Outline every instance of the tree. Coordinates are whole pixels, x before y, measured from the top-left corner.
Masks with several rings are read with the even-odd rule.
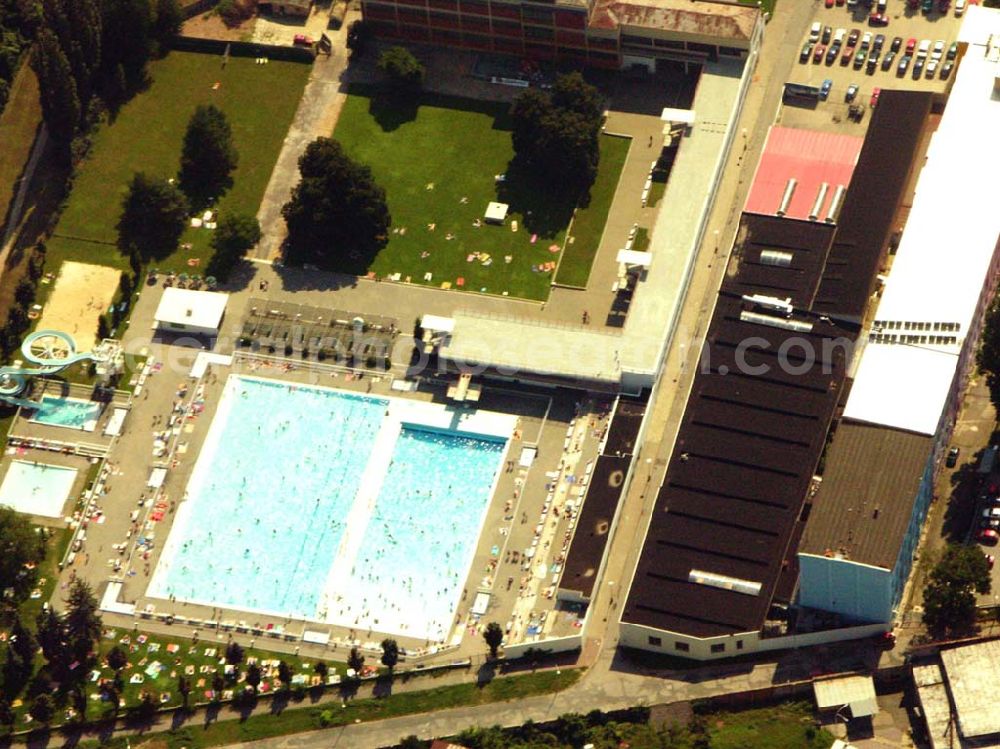
[[[39,80],[41,106],[45,122],[53,139],[63,147],[66,155],[80,120],[82,109],[76,85],[69,62],[54,33],[49,28],[43,28],[38,33],[35,52],[32,58],[32,66]]]
[[[374,37],[374,32],[369,22],[362,20],[357,20],[350,24],[348,30],[346,44],[351,53],[352,60],[355,56],[359,58],[364,54],[365,49],[369,46]]]
[[[356,256],[372,255],[384,245],[391,220],[383,189],[376,184],[368,167],[356,163],[345,154],[340,143],[332,139],[321,137],[311,143],[299,161],[301,180],[293,190],[291,200],[281,209],[289,230],[285,254],[287,261],[294,264],[311,263],[331,269],[336,266],[337,253],[349,252]]]
[[[64,621],[68,643],[75,658],[86,665],[91,659],[101,633],[101,622],[98,604],[89,585],[80,577],[71,582]]]
[[[499,648],[504,638],[504,632],[500,625],[496,622],[490,622],[484,631],[483,636],[489,648],[490,655],[491,659],[497,659]]]
[[[385,76],[389,90],[396,96],[410,96],[419,91],[422,85],[425,73],[425,67],[408,49],[398,46],[394,46],[383,51],[378,60],[377,65],[378,70]]]
[[[224,214],[219,218],[218,225],[212,236],[211,245],[214,252],[206,267],[206,275],[215,277],[221,282],[228,280],[235,269],[243,260],[247,252],[259,242],[262,236],[260,225],[256,217],[246,214]]]
[[[100,74],[102,85],[106,85],[115,77],[117,66],[121,66],[127,90],[134,90],[146,81],[146,65],[152,53],[151,35],[154,18],[151,0],[101,0],[102,51],[101,68]]]
[[[106,657],[107,665],[113,670],[117,672],[124,668],[128,664],[128,659],[126,654],[119,646],[115,645],[108,653]]]
[[[278,665],[278,679],[286,690],[290,687],[292,676],[292,670],[288,663],[281,658]]]
[[[198,105],[189,121],[183,144],[179,177],[180,187],[187,196],[192,207],[197,211],[203,208],[232,186],[231,174],[238,164],[238,154],[233,144],[231,127],[224,113],[213,105]]]
[[[171,42],[180,32],[184,19],[183,12],[177,0],[156,0],[153,21],[151,31],[151,37],[157,48],[153,51],[159,55],[165,54]]]
[[[551,94],[529,88],[515,100],[511,113],[513,122],[512,141],[517,160],[528,174],[536,175],[551,187],[585,194],[596,177],[599,158],[599,137],[603,121],[603,105],[598,91],[585,82],[578,73],[558,77]]]
[[[15,605],[24,600],[34,587],[38,579],[38,567],[45,557],[45,537],[34,528],[23,515],[16,513],[12,508],[0,505],[0,590],[12,589],[13,597],[11,602]]]
[[[225,654],[226,663],[229,665],[238,665],[242,663],[244,658],[244,649],[236,642],[234,641],[229,643],[226,649]]]
[[[985,315],[983,328],[977,352],[976,362],[979,369],[986,374],[991,393],[991,399],[995,406],[1000,404],[1000,295],[993,302]]]
[[[45,658],[50,664],[61,661],[65,654],[65,641],[62,621],[52,608],[48,608],[40,612],[36,620],[36,628],[37,638]]]
[[[394,639],[386,638],[381,643],[382,653],[381,660],[382,664],[388,668],[391,673],[398,662],[399,654],[399,650],[398,645]]]
[[[937,638],[964,634],[974,631],[976,619],[976,601],[975,594],[984,595],[990,592],[991,580],[988,562],[978,547],[954,544],[947,547],[942,557],[930,574],[930,579],[924,591],[924,607],[923,620],[929,631]]]
[[[212,689],[214,693],[214,699],[219,700],[225,687],[225,679],[221,673],[216,673],[212,678]]]
[[[164,258],[177,247],[189,211],[185,196],[177,187],[164,180],[149,177],[141,172],[135,174],[128,187],[127,193],[122,203],[122,211],[117,225],[119,249],[126,253],[138,252],[145,259]]]
[[[34,720],[47,725],[51,720],[54,714],[55,707],[52,698],[47,694],[41,694],[34,698],[29,708],[29,714]]]
[[[181,694],[183,702],[183,706],[186,710],[188,706],[189,697],[191,690],[191,686],[190,682],[185,675],[181,674],[178,678],[178,692]]]
[[[364,656],[357,647],[352,647],[348,656],[347,661],[348,668],[353,670],[359,676],[364,665],[365,660]]]
[[[4,663],[3,676],[3,689],[6,694],[13,696],[19,693],[30,676],[34,666],[34,659],[39,647],[38,643],[30,631],[22,623],[20,618],[16,618],[10,632]]]
[[[314,666],[314,672],[321,680],[324,684],[326,682],[328,674],[328,668],[327,664],[323,661],[317,661]]]
[[[254,692],[256,693],[261,682],[262,678],[262,673],[258,664],[253,663],[248,666],[246,677],[246,683],[253,688]]]
[[[398,745],[398,749],[425,749],[426,744],[414,734],[412,734],[403,738]]]
[[[13,725],[15,721],[15,715],[10,703],[4,699],[0,699],[0,725],[9,727]]]

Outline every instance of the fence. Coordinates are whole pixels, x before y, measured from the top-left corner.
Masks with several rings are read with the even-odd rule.
[[[313,49],[304,47],[283,46],[239,41],[228,41],[182,36],[175,37],[171,44],[172,50],[222,55],[228,51],[231,56],[242,57],[265,58],[292,62],[311,63],[315,60],[316,54]]]

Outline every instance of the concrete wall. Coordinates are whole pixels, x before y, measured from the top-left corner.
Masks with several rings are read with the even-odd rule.
[[[860,563],[848,559],[809,554],[799,554],[800,583],[798,604],[804,607],[839,613],[850,621],[863,622],[891,622],[894,604],[893,575],[890,570]]]
[[[504,647],[504,658],[509,659],[516,659],[524,656],[526,652],[533,649],[552,654],[582,649],[582,634],[559,638],[554,638],[533,642],[526,642]]]
[[[619,644],[625,647],[698,660],[718,660],[751,653],[791,649],[868,638],[886,631],[889,627],[882,622],[822,631],[771,637],[763,637],[757,632],[701,639],[628,623],[621,623]]]

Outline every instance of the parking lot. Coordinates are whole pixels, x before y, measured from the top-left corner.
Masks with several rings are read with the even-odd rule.
[[[821,27],[829,27],[831,44],[841,28],[844,32],[844,41],[835,59],[828,59],[829,43],[825,45],[822,60],[814,62],[815,46],[810,53],[808,62],[797,61],[790,76],[792,82],[821,87],[826,79],[832,82],[828,96],[813,107],[799,106],[784,107],[779,121],[784,125],[863,135],[867,116],[858,124],[848,119],[849,102],[845,101],[845,95],[852,84],[858,88],[853,102],[870,110],[873,89],[894,89],[944,92],[949,82],[939,76],[947,51],[956,37],[962,18],[956,17],[953,6],[945,15],[937,11],[924,15],[920,9],[913,10],[907,7],[906,0],[887,0],[886,15],[889,24],[882,26],[871,26],[868,21],[870,9],[861,2],[854,9],[844,5],[825,8],[825,2],[817,1],[814,19]],[[905,52],[907,41],[915,38],[918,49],[922,40],[928,40],[932,51],[935,41],[942,40],[944,51],[933,78],[926,78],[926,65],[917,78],[913,77],[914,65],[912,61],[903,75],[898,74],[898,63]],[[866,62],[856,69],[854,60],[866,32],[871,34],[870,50],[880,33],[885,40],[877,63],[872,70]],[[858,31],[858,42],[849,64],[841,64],[852,30]],[[883,60],[890,51],[894,37],[901,37],[900,48],[888,70],[883,70]],[[809,41],[808,32],[802,39],[798,49]]]

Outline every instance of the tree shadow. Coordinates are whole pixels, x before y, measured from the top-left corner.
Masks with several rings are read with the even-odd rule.
[[[392,132],[403,125],[416,119],[420,104],[420,99],[419,95],[404,96],[392,94],[380,88],[372,91],[369,96],[369,113],[384,132]]]
[[[391,696],[394,680],[394,676],[390,674],[380,674],[375,680],[372,686],[372,696],[376,698],[385,698]]]
[[[568,226],[580,196],[566,191],[560,191],[531,172],[519,159],[515,158],[508,163],[505,180],[497,185],[497,201],[508,204],[510,212],[517,213],[523,217],[523,225],[526,230],[544,239],[553,237]]]
[[[481,665],[477,671],[476,678],[476,683],[478,687],[483,687],[489,684],[497,676],[499,669],[499,662],[494,660],[488,660]]]

